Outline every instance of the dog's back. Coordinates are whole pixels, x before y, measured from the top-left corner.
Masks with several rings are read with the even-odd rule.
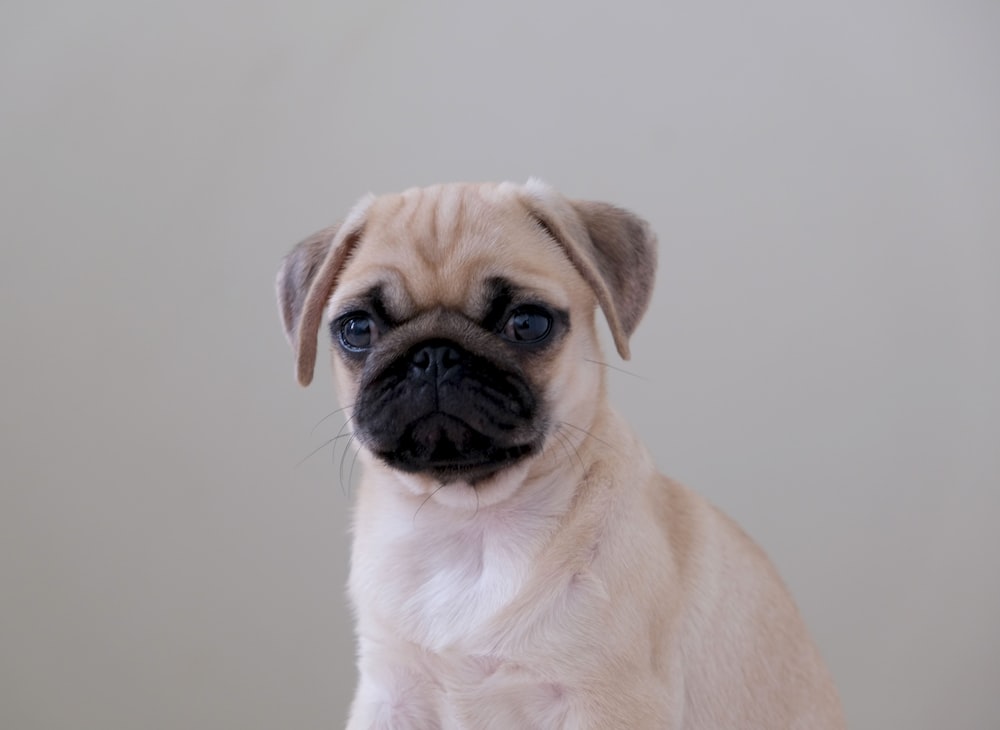
[[[669,638],[683,675],[685,702],[683,728],[693,730],[718,730],[722,728],[790,728],[816,730],[844,728],[844,722],[835,686],[791,596],[766,554],[733,520],[686,487],[661,476],[650,485],[651,499],[670,542],[681,585],[667,588],[687,593],[676,623],[676,635]]]

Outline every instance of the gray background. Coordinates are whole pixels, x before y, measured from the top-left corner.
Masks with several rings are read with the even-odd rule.
[[[350,621],[344,602],[349,504],[340,479],[351,462],[327,447],[295,469],[296,462],[340,429],[338,418],[313,426],[336,406],[328,375],[299,390],[271,294],[278,259],[299,238],[338,219],[361,194],[448,180],[542,177],[571,195],[614,201],[649,217],[662,238],[659,287],[628,364],[611,375],[615,396],[665,468],[735,515],[771,554],[791,586],[838,680],[852,728],[997,728],[1000,689],[1000,422],[1000,4],[993,2],[534,3],[388,2],[4,2],[0,22],[0,325],[0,725],[5,729],[338,728],[354,684]]]

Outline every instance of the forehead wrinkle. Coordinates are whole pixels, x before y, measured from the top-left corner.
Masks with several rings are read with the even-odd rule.
[[[455,248],[460,245],[465,234],[467,213],[466,208],[465,191],[460,188],[442,186],[436,190],[437,195],[428,195],[419,220],[411,219],[407,224],[414,251],[423,263],[431,268],[435,268],[454,255]]]
[[[427,242],[439,244],[443,241],[453,242],[457,236],[461,220],[464,215],[464,208],[461,196],[461,191],[445,187],[434,208],[433,217],[435,233],[439,236],[435,239],[431,239]]]
[[[407,198],[400,194],[379,196],[368,213],[368,226],[373,228],[383,226],[386,221],[394,219],[400,215],[407,203]]]
[[[450,257],[454,253],[453,249],[471,235],[482,235],[503,227],[499,221],[504,212],[498,208],[498,202],[477,187],[465,185],[441,185],[428,188],[415,188],[394,196],[402,201],[392,214],[387,209],[380,222],[398,235],[393,238],[406,240],[408,248],[431,261]]]
[[[336,289],[328,303],[328,317],[335,316],[340,308],[350,302],[362,303],[376,290],[381,290],[382,300],[391,315],[402,317],[410,316],[414,309],[414,299],[408,287],[403,269],[390,264],[382,264],[373,268],[371,275],[363,275],[350,278],[350,283]]]
[[[398,212],[396,217],[401,220],[403,228],[406,229],[413,227],[414,220],[420,212],[425,195],[424,189],[416,188],[408,191],[402,195],[404,203],[402,209]]]
[[[500,276],[510,279],[548,303],[564,308],[579,295],[574,269],[559,246],[539,231],[521,209],[493,190],[461,185],[444,185],[431,188],[418,188],[382,198],[365,237],[371,236],[370,246],[363,243],[353,258],[355,264],[344,283],[361,280],[370,287],[389,271],[408,312],[439,305],[476,312],[481,307],[483,282],[488,278]],[[565,272],[573,283],[566,282],[562,276],[552,277],[555,271]],[[398,298],[386,291],[392,306]],[[364,288],[351,286],[354,293]]]

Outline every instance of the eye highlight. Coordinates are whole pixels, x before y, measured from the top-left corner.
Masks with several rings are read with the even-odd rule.
[[[553,319],[549,313],[537,306],[526,306],[515,309],[509,316],[501,331],[503,337],[512,342],[529,344],[542,341],[549,335],[552,329]]]
[[[358,312],[344,317],[338,320],[339,326],[336,326],[336,336],[342,347],[353,352],[360,352],[368,349],[374,344],[378,337],[379,331],[374,319],[366,313]]]

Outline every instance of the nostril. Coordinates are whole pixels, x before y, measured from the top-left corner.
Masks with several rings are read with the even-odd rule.
[[[439,354],[439,362],[445,369],[449,369],[457,365],[461,362],[462,356],[455,348],[448,346],[441,347]]]
[[[424,347],[417,351],[411,358],[411,364],[415,367],[421,370],[426,370],[430,365],[432,361],[430,350],[431,348]]]
[[[409,360],[409,368],[413,376],[422,377],[440,378],[454,371],[464,362],[465,356],[460,348],[450,343],[437,342],[437,343],[423,345],[413,352]]]

